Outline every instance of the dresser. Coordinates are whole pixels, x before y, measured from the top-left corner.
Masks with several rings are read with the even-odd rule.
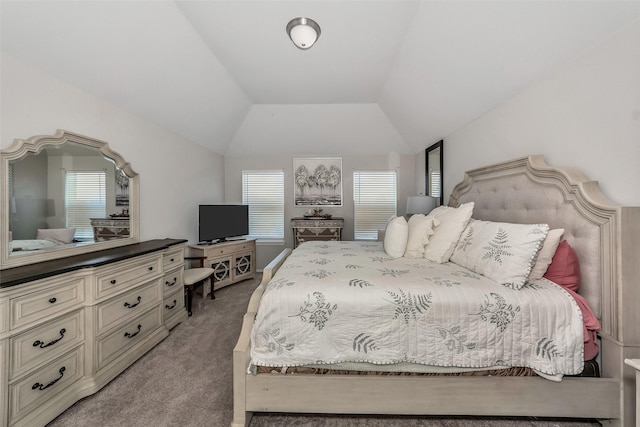
[[[306,241],[340,241],[344,224],[343,218],[329,218],[331,219],[318,218],[296,217],[291,219],[291,225],[293,233],[294,248]]]
[[[99,390],[167,336],[170,328],[187,318],[182,281],[186,240],[164,239],[144,242],[1,271],[0,284],[0,394],[3,404],[0,426],[43,426],[78,400]]]
[[[192,245],[189,247],[190,255],[196,257],[205,257],[204,266],[209,267],[214,269],[214,274],[212,275],[214,282],[213,290],[247,279],[255,277],[256,243],[255,239],[243,239],[241,240],[233,240],[219,243],[204,245]]]

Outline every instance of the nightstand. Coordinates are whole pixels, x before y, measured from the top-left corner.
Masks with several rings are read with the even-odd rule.
[[[293,232],[294,244],[294,248],[306,241],[340,241],[344,224],[343,218],[314,218],[299,217],[291,219],[291,225]]]

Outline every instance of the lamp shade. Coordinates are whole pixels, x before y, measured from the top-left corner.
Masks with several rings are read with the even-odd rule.
[[[295,45],[299,48],[305,50],[310,48],[317,40],[320,35],[321,31],[319,26],[316,22],[309,18],[299,17],[291,20],[287,25],[286,29],[289,36]]]
[[[437,202],[437,198],[428,196],[409,196],[407,201],[407,205],[406,214],[427,214],[436,207]]]

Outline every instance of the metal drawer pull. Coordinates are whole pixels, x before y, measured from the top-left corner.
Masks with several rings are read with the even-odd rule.
[[[177,277],[175,277],[173,281],[173,282],[166,281],[165,284],[165,285],[169,287],[175,285],[177,282]]]
[[[149,267],[148,268],[149,271],[153,271],[153,266],[151,266]]]
[[[49,299],[48,302],[52,304],[58,301],[57,300],[55,297],[53,297]]]
[[[140,324],[138,324],[137,329],[137,331],[131,334],[129,332],[125,332],[124,335],[124,336],[128,338],[132,338],[139,334],[139,333],[141,330],[142,325]]]
[[[59,333],[60,337],[56,339],[55,339],[47,344],[39,340],[34,341],[33,346],[36,347],[44,348],[53,345],[59,341],[64,338],[64,334],[66,333],[66,329],[62,328]]]
[[[174,258],[170,258],[170,262],[174,262]]]
[[[113,279],[109,282],[113,285],[115,285],[117,281],[115,280],[117,279]]]
[[[34,390],[38,389],[42,391],[58,382],[63,376],[66,369],[64,366],[60,368],[59,372],[60,376],[57,378],[53,380],[46,385],[37,382],[33,384],[32,389],[33,390]]]
[[[138,296],[137,298],[137,302],[133,304],[131,304],[127,302],[124,303],[124,307],[131,308],[133,308],[140,304],[141,300],[141,296]]]
[[[169,306],[170,305],[165,305],[165,308],[170,310],[176,307],[177,303],[177,299],[176,301],[174,298],[173,305]]]

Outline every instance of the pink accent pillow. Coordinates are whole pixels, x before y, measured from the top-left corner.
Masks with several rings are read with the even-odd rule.
[[[581,277],[579,259],[574,249],[570,246],[565,239],[559,245],[545,274],[544,277],[551,281],[560,285],[567,289],[577,292],[580,286],[580,281]]]
[[[598,353],[599,349],[596,331],[600,330],[600,325],[596,316],[591,309],[585,299],[581,295],[577,294],[580,284],[580,266],[578,257],[574,249],[570,246],[565,239],[559,245],[547,270],[543,277],[556,283],[564,288],[574,299],[578,305],[582,314],[583,320],[584,350],[584,360],[592,360]]]

